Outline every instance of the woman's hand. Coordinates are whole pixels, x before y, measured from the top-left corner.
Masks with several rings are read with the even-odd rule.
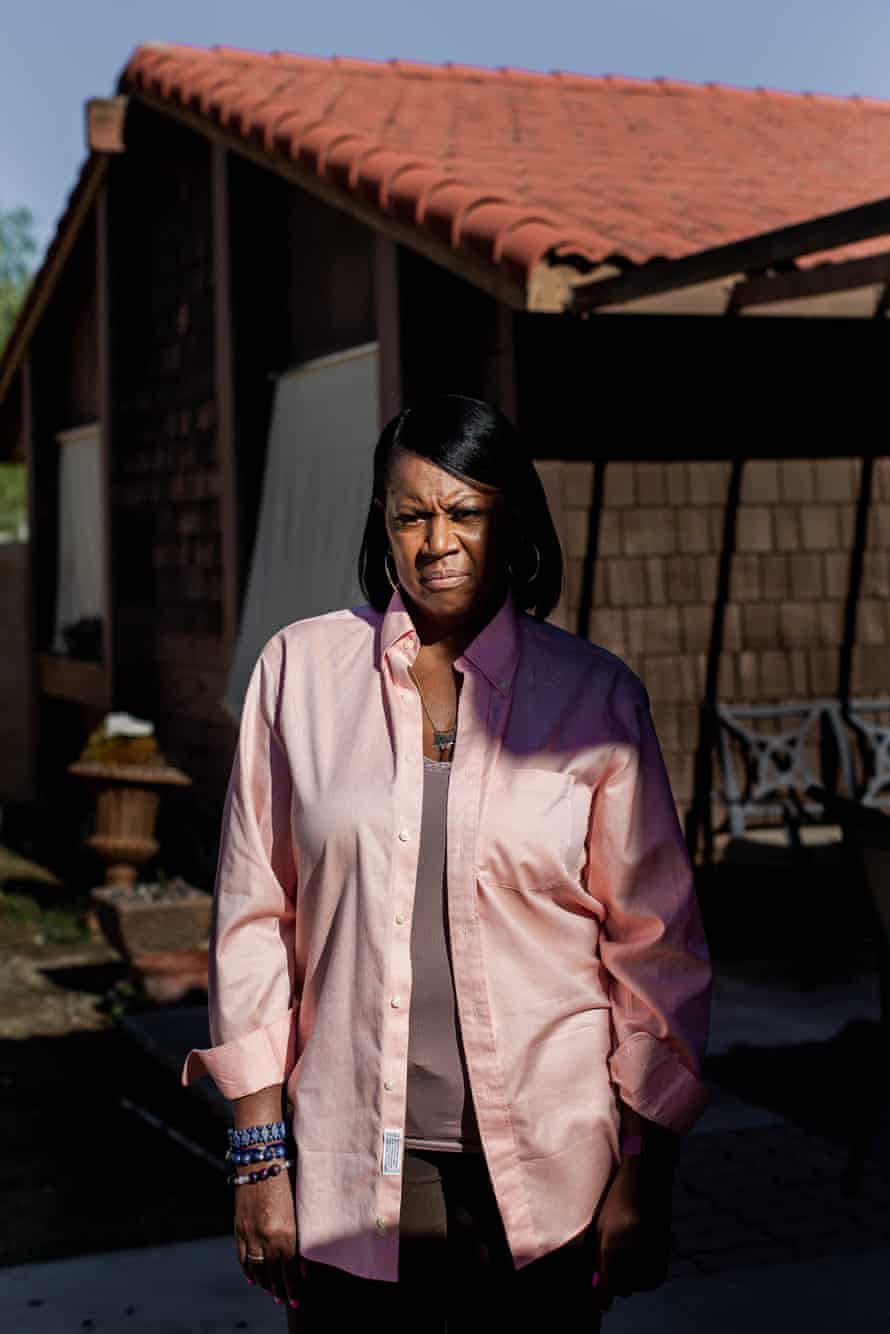
[[[608,1310],[615,1296],[627,1296],[635,1291],[648,1290],[659,1286],[666,1278],[670,1253],[671,1202],[673,1182],[673,1163],[656,1154],[644,1155],[623,1157],[608,1188],[594,1224],[599,1276],[597,1290],[602,1310]]]
[[[260,1285],[281,1303],[288,1302],[293,1308],[298,1304],[300,1271],[298,1242],[293,1193],[288,1174],[283,1171],[279,1176],[235,1189],[235,1233],[239,1260],[249,1281]]]

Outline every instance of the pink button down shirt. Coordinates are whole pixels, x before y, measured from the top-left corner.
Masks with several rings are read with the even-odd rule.
[[[619,1097],[647,1118],[683,1134],[708,1099],[701,1073],[709,1017],[710,967],[688,859],[643,685],[627,666],[606,650],[516,610],[510,596],[453,665],[463,675],[447,810],[448,915],[460,1025],[485,1158],[517,1269],[566,1242],[589,1223],[618,1158]],[[296,1211],[301,1254],[362,1276],[396,1281],[411,988],[410,939],[423,791],[422,709],[408,671],[420,648],[413,623],[398,590],[383,613],[364,605],[294,622],[269,639],[251,676],[224,813],[211,948],[209,1049],[189,1053],[182,1081],[209,1074],[229,1099],[284,1081],[292,1103],[296,1147]]]

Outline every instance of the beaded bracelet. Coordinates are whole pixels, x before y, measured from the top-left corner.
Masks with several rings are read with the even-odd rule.
[[[277,1158],[284,1158],[288,1151],[288,1147],[285,1143],[281,1142],[264,1148],[237,1150],[230,1150],[225,1154],[226,1159],[239,1166],[254,1163],[267,1162]]]
[[[228,1183],[236,1187],[254,1183],[278,1176],[284,1170],[294,1166],[294,1160],[286,1157],[283,1161],[275,1163],[256,1172],[240,1175],[230,1175],[227,1179]]]
[[[229,1149],[240,1149],[251,1146],[285,1139],[287,1134],[287,1127],[284,1119],[275,1122],[235,1129],[227,1129]]]

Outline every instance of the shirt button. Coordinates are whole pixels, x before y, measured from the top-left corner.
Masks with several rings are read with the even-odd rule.
[[[398,995],[394,995],[391,999],[390,1003],[392,1008],[397,1009],[401,1006],[401,997]]]
[[[407,842],[409,837],[408,830],[403,829],[398,832],[398,836],[399,840],[403,842]]]
[[[404,924],[406,918],[404,913],[400,912],[395,914],[395,918],[394,919],[396,924],[400,925]]]
[[[376,1220],[376,1227],[378,1232],[383,1233],[386,1229],[386,1220],[382,1217],[378,1217]]]
[[[392,1091],[394,1087],[393,1081],[389,1080],[384,1080],[384,1089],[387,1091]]]

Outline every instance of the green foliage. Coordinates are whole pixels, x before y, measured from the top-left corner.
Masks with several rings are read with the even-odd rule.
[[[26,207],[10,210],[0,211],[0,354],[4,347],[27,291],[31,274],[31,261],[37,249],[33,233],[34,221],[33,215]]]
[[[89,932],[85,922],[82,904],[67,899],[50,906],[41,906],[32,895],[22,892],[0,890],[0,934],[8,946],[11,937],[20,936],[33,942],[52,945],[62,945],[83,943],[89,939]]]
[[[23,540],[27,534],[27,508],[26,469],[23,464],[4,463],[0,465],[0,541],[8,541]]]

